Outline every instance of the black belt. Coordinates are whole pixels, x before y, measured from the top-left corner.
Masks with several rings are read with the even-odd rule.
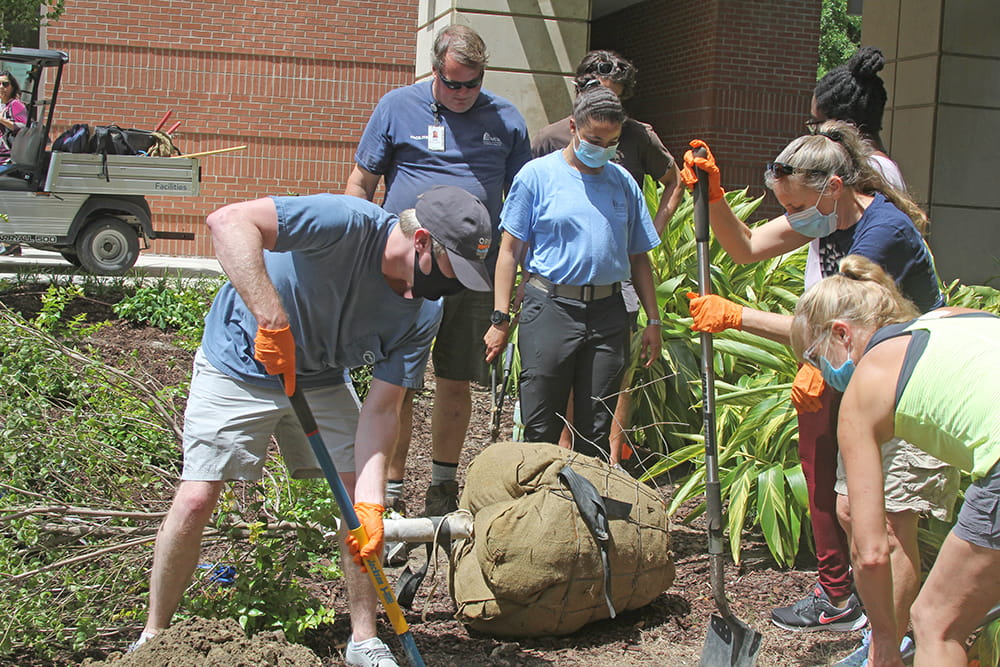
[[[587,302],[603,299],[621,292],[621,283],[617,282],[605,285],[574,285],[556,284],[538,275],[533,275],[528,279],[528,284],[555,296]]]

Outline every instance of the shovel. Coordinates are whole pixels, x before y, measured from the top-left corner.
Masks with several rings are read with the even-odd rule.
[[[735,617],[730,610],[724,589],[724,569],[721,488],[719,477],[716,437],[713,340],[711,333],[702,332],[700,336],[701,350],[701,374],[703,389],[703,421],[705,448],[706,482],[706,498],[708,529],[708,548],[710,560],[710,579],[713,595],[719,614],[711,616],[700,663],[701,667],[754,667],[759,653],[762,635]],[[711,293],[709,246],[708,175],[699,169],[698,180],[694,187],[694,215],[697,249],[699,293],[703,296]],[[697,148],[694,155],[702,158],[706,155],[705,149]]]
[[[508,343],[504,352],[496,358],[491,366],[491,397],[492,401],[491,412],[491,442],[497,442],[500,433],[503,403],[505,398],[514,356],[514,343]],[[503,360],[501,373],[501,360]]]
[[[348,530],[362,546],[368,542],[368,537],[353,507],[350,497],[326,448],[311,410],[301,389],[297,387],[295,391],[289,398],[292,407],[327,480]],[[407,659],[412,667],[424,667],[424,663],[409,628],[399,604],[393,593],[381,566],[379,554],[365,559],[364,563],[373,586],[399,639]]]

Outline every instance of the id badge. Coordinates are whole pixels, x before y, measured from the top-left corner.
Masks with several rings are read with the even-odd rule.
[[[429,125],[427,134],[428,140],[428,150],[433,151],[445,151],[445,134],[444,127],[440,125]]]

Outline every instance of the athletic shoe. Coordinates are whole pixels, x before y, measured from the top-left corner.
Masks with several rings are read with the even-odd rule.
[[[861,644],[858,648],[846,657],[830,666],[832,667],[868,667],[868,656],[871,640],[871,633],[870,629],[864,628]],[[905,653],[913,644],[912,638],[908,636],[904,636],[900,646],[901,653]]]
[[[444,516],[458,509],[458,485],[457,481],[446,481],[437,485],[433,485],[429,487],[425,497],[425,507],[423,516],[428,517]]]
[[[391,651],[381,640],[376,637],[357,643],[351,637],[347,645],[344,656],[346,664],[355,667],[399,667]]]
[[[137,640],[128,646],[125,653],[132,653],[143,645],[155,636],[155,634],[143,631]]]
[[[810,595],[790,606],[774,609],[771,614],[772,622],[779,627],[792,631],[820,631],[824,630],[844,632],[859,630],[867,624],[867,617],[857,596],[852,593],[843,608],[839,608],[833,605],[821,585],[817,583]]]

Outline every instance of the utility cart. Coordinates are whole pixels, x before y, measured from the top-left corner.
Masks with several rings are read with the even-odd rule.
[[[161,238],[193,239],[192,233],[154,231],[146,195],[191,196],[199,195],[200,165],[195,158],[59,152],[48,150],[50,130],[63,68],[70,58],[62,51],[13,48],[0,53],[0,69],[9,69],[23,82],[22,99],[28,109],[29,124],[14,137],[10,163],[0,166],[0,210],[7,218],[0,217],[0,242],[20,244],[61,253],[69,262],[93,274],[114,275],[125,273],[134,265],[141,249],[148,249],[150,240]],[[54,73],[47,99],[39,99],[47,72]]]

